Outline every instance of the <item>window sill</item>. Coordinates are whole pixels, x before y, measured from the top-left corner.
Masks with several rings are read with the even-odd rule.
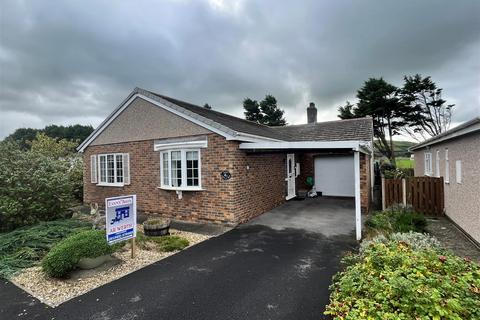
[[[122,183],[98,183],[97,186],[108,187],[123,187],[126,186]]]
[[[204,191],[206,190],[200,187],[177,187],[159,186],[161,187],[156,187],[159,189],[173,191]]]

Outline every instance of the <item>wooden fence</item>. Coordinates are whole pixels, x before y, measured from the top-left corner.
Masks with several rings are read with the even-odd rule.
[[[415,211],[434,216],[442,216],[444,213],[444,188],[443,177],[438,178],[432,177],[408,177],[405,179],[382,179],[382,205],[383,209],[387,208],[396,203],[407,205],[407,204],[412,205]]]

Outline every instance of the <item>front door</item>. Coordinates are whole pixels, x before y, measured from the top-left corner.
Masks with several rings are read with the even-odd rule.
[[[287,154],[286,167],[286,172],[287,190],[287,194],[286,199],[288,200],[293,198],[296,196],[295,189],[295,155],[293,154]]]

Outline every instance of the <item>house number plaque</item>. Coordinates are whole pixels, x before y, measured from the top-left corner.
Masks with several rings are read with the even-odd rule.
[[[221,175],[224,181],[225,180],[229,180],[231,177],[231,173],[228,171],[223,171],[222,170]]]

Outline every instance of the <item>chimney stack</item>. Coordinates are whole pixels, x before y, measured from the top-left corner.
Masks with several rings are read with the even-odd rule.
[[[317,121],[317,110],[314,103],[312,102],[310,102],[309,106],[307,109],[307,118],[308,124],[312,123],[316,123]]]

